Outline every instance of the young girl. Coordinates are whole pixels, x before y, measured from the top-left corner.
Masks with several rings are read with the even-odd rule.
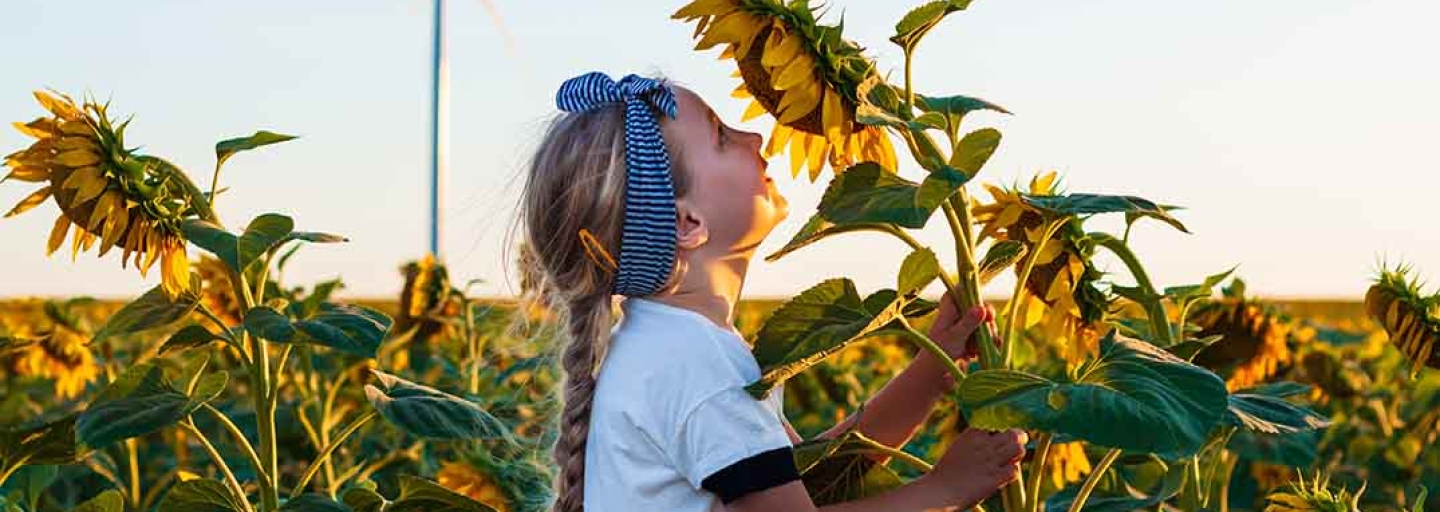
[[[760,377],[758,365],[732,323],[750,261],[760,243],[787,214],[787,204],[767,175],[759,135],[728,127],[693,91],[633,75],[616,82],[597,72],[566,81],[556,96],[562,113],[549,127],[529,167],[521,204],[522,274],[530,297],[561,313],[569,335],[559,358],[566,376],[555,459],[560,469],[554,510],[562,512],[702,511],[815,511],[790,454],[792,445],[801,441],[782,416],[780,389],[761,402],[742,389]],[[966,430],[927,475],[884,495],[823,508],[827,511],[888,511],[973,506],[1015,478],[1026,440],[1020,431],[996,433]],[[890,446],[902,446],[951,384],[940,362],[922,351],[908,368],[891,380],[858,414],[826,433],[832,436],[851,428]],[[930,334],[956,358],[970,357],[969,335],[994,315],[981,307],[960,316],[946,296]],[[616,295],[624,297],[617,326],[614,314]]]

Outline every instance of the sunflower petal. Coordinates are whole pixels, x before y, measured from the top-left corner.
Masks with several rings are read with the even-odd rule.
[[[123,198],[120,192],[112,190],[102,195],[95,206],[86,224],[86,230],[90,232],[95,232],[109,216],[117,209],[117,205],[123,204]]]
[[[762,66],[772,69],[789,64],[799,55],[802,48],[802,38],[796,35],[780,34],[773,32],[767,41],[761,61]]]
[[[91,166],[72,170],[61,185],[61,190],[69,190],[84,189],[93,182],[98,181],[103,184],[105,181],[101,171],[98,167]]]
[[[824,158],[830,146],[823,137],[811,135],[811,141],[807,148],[807,160],[809,168],[810,178],[812,182],[816,180],[824,166],[825,162]]]
[[[162,286],[170,297],[177,297],[189,288],[190,269],[187,255],[183,245],[177,244],[166,249],[162,264]]]
[[[23,199],[4,216],[8,218],[25,212],[37,206],[42,203],[51,196],[51,186],[46,186],[28,195]]]
[[[795,130],[779,123],[775,124],[763,155],[766,158],[770,158],[784,150],[791,137]]]
[[[93,139],[81,136],[66,136],[56,139],[54,147],[58,150],[65,151],[79,149],[84,149],[96,152],[99,152],[99,147]]]
[[[672,19],[689,19],[704,16],[718,16],[731,13],[736,10],[738,6],[734,0],[697,0],[680,8],[672,15]]]
[[[52,136],[54,129],[53,122],[46,118],[41,118],[29,123],[13,122],[12,125],[18,131],[28,136],[38,139],[45,139]]]
[[[842,152],[847,143],[845,129],[848,122],[845,118],[842,99],[838,92],[826,89],[823,93],[822,106],[822,125],[824,126],[825,136],[831,146]]]
[[[798,177],[799,170],[803,167],[806,161],[808,143],[810,138],[807,133],[799,132],[790,138],[790,146],[789,150],[792,178]]]
[[[757,101],[751,101],[742,116],[742,122],[750,120],[766,113],[764,107]]]
[[[4,177],[0,179],[0,183],[13,179],[18,181],[36,183],[45,181],[49,179],[50,173],[48,169],[42,167],[30,166],[19,166],[14,168]]]
[[[129,222],[129,212],[126,204],[122,201],[116,212],[112,213],[107,219],[104,226],[99,255],[104,256],[120,239],[125,232]]]
[[[92,135],[95,131],[83,120],[79,119],[64,121],[58,125],[59,131],[64,134],[79,135]]]
[[[731,92],[731,97],[739,99],[747,99],[752,97],[746,85],[742,82]]]
[[[58,216],[50,234],[47,244],[47,256],[53,255],[63,243],[72,223],[69,218],[62,214]]]
[[[88,150],[69,150],[61,153],[52,158],[50,162],[69,167],[82,167],[95,165],[101,161],[101,157],[98,153]]]
[[[819,96],[821,92],[820,85],[814,82],[807,82],[790,90],[786,91],[777,108],[778,112],[777,121],[783,124],[789,124],[803,118],[815,109],[820,99]]]
[[[34,91],[33,93],[38,102],[47,110],[56,116],[66,120],[81,118],[81,113],[68,98],[63,100],[55,97],[50,94],[43,91]]]
[[[694,50],[706,50],[722,43],[736,43],[751,30],[756,21],[754,17],[742,12],[734,12],[716,20],[712,23],[696,46]]]
[[[146,276],[148,271],[159,257],[162,251],[160,234],[157,227],[151,226],[147,231],[143,244],[143,248],[145,256],[143,264],[139,266],[142,277]]]

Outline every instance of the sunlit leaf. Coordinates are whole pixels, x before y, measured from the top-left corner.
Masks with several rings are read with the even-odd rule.
[[[96,334],[92,342],[97,342],[113,336],[129,334],[169,325],[186,318],[198,305],[199,297],[198,290],[199,280],[192,278],[192,291],[181,294],[172,300],[160,285],[153,288],[137,299],[127,304],[109,318],[107,322]]]
[[[890,40],[908,51],[922,38],[925,33],[941,21],[946,14],[967,8],[971,0],[937,0],[922,5],[911,10],[896,24],[895,33]]]
[[[961,402],[971,426],[988,429],[1024,428],[1068,435],[1102,446],[1182,456],[1196,452],[1207,440],[1211,430],[1220,420],[1228,404],[1225,383],[1212,372],[1189,363],[1143,341],[1116,336],[1113,331],[1101,340],[1099,358],[1084,365],[1076,382],[1057,382],[1015,370],[984,370],[971,373],[960,386]],[[1144,428],[1114,428],[1118,425],[1132,425]]]
[[[293,340],[296,330],[289,318],[274,309],[267,306],[257,306],[246,311],[244,318],[244,327],[253,335],[274,342],[287,343]]]
[[[322,494],[316,493],[307,493],[285,502],[280,508],[279,512],[354,512],[350,506],[336,501]]]
[[[163,355],[173,351],[178,351],[205,346],[212,342],[222,340],[222,337],[199,325],[190,325],[180,329],[164,342],[158,352]]]
[[[118,490],[113,489],[109,489],[82,503],[78,506],[69,510],[69,512],[125,512],[125,506],[123,496]]]
[[[389,317],[377,311],[363,306],[322,303],[315,314],[293,324],[295,329],[304,335],[295,338],[296,342],[318,344],[356,355],[373,358],[392,322]]]
[[[988,249],[978,266],[979,279],[982,285],[988,282],[1005,270],[1012,267],[1021,260],[1028,251],[1024,243],[1012,240],[1003,240],[995,243]]]
[[[966,134],[960,141],[951,158],[949,165],[967,176],[972,177],[976,175],[997,149],[1002,137],[1000,132],[992,128],[984,128]]]
[[[165,377],[161,368],[151,364],[143,364],[120,378],[80,415],[76,425],[77,439],[87,446],[99,448],[118,441],[148,434],[172,425],[188,416],[205,403],[215,398],[224,388],[229,376],[222,371],[199,376],[193,395],[188,395]],[[135,382],[136,374],[143,375]]]
[[[803,292],[775,310],[756,334],[752,351],[761,370],[761,379],[745,388],[755,397],[764,397],[777,385],[857,341],[876,334],[902,314],[907,300],[898,300],[894,290],[885,290],[888,300],[867,300],[860,297],[853,282],[845,277],[825,281]],[[871,296],[882,296],[882,291]]]
[[[25,425],[0,429],[0,472],[17,464],[42,465],[62,465],[77,462],[79,451],[75,441],[75,430],[76,416],[72,414],[58,419],[33,425]]]
[[[794,461],[813,503],[820,506],[853,501],[870,497],[895,489],[904,483],[896,472],[887,465],[877,463],[874,458],[876,442],[854,431],[848,431],[833,439],[818,438],[796,445],[793,451]]]
[[[792,252],[803,248],[830,236],[848,232],[865,231],[885,231],[888,226],[882,223],[863,223],[843,225],[835,225],[817,213],[809,219],[784,247],[765,257],[765,261],[772,262],[776,261]]]
[[[1151,217],[1166,223],[1179,230],[1188,233],[1188,229],[1179,221],[1170,215],[1167,208],[1162,207],[1151,201],[1140,197],[1082,193],[1072,193],[1063,195],[1041,196],[1022,194],[1021,198],[1027,204],[1054,214],[1070,216],[1109,213],[1124,213]]]
[[[930,248],[923,248],[914,251],[903,261],[899,272],[896,292],[902,296],[910,296],[918,293],[940,276],[941,269],[936,254]]]
[[[1308,386],[1287,382],[1236,391],[1229,396],[1229,406],[1223,420],[1225,425],[1271,434],[1287,434],[1301,431],[1325,428],[1330,424],[1329,419],[1309,408],[1289,402],[1283,397],[1306,392]]]
[[[931,173],[919,184],[887,171],[874,162],[864,162],[853,166],[835,176],[823,195],[818,208],[821,217],[834,224],[891,223],[904,227],[915,229],[923,227],[936,209],[951,195],[968,180],[966,175],[954,169],[943,169]]]
[[[399,476],[401,492],[399,497],[392,503],[384,508],[384,512],[496,512],[493,508],[473,500],[430,481],[417,477],[406,475]]]

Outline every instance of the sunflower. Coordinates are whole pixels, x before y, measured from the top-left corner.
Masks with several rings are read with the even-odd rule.
[[[1233,286],[1227,289],[1227,296],[1199,307],[1192,316],[1193,322],[1201,328],[1196,336],[1202,338],[1219,334],[1222,338],[1195,355],[1194,364],[1214,370],[1234,367],[1226,381],[1228,388],[1233,391],[1254,386],[1263,382],[1277,372],[1281,366],[1292,362],[1293,358],[1288,344],[1290,325],[1269,305],[1257,300],[1244,298],[1238,290],[1244,286]]]
[[[742,118],[748,120],[768,112],[777,120],[763,154],[767,158],[789,150],[792,175],[797,176],[801,167],[808,168],[810,180],[815,182],[827,163],[838,172],[859,161],[873,161],[893,172],[898,164],[888,137],[881,128],[858,123],[855,116],[858,84],[876,73],[874,63],[862,55],[862,48],[841,37],[841,27],[820,25],[807,2],[783,3],[777,0],[696,0],[678,10],[672,18],[696,22],[697,51],[725,45],[721,58],[734,60],[739,68],[735,75],[743,80],[731,96],[751,100]]]
[[[1329,477],[1317,473],[1308,485],[1301,473],[1298,482],[1291,483],[1288,489],[1271,493],[1266,498],[1268,504],[1264,510],[1266,512],[1359,512],[1358,504],[1360,496],[1364,494],[1365,485],[1352,495],[1348,490],[1342,488],[1337,491],[1332,491],[1329,485]]]
[[[239,325],[243,322],[240,313],[240,304],[235,296],[234,289],[230,280],[227,266],[218,259],[207,255],[202,255],[200,259],[192,264],[202,283],[200,297],[201,305],[229,326]]]
[[[56,396],[67,399],[75,398],[82,394],[87,384],[96,380],[100,370],[88,343],[88,336],[76,330],[76,326],[55,318],[52,308],[47,304],[46,312],[54,323],[48,330],[40,332],[38,336],[15,335],[14,339],[24,341],[5,348],[4,354],[6,361],[5,367],[16,376],[41,378],[53,381]]]
[[[37,91],[33,95],[51,115],[26,123],[14,123],[19,131],[37,140],[29,147],[6,156],[3,164],[11,170],[0,182],[11,180],[48,184],[24,198],[5,217],[16,216],[53,198],[61,210],[47,242],[47,254],[54,254],[70,234],[72,258],[99,243],[98,253],[101,257],[117,246],[123,249],[122,268],[132,261],[143,277],[158,259],[161,264],[162,287],[172,298],[188,288],[190,271],[179,223],[185,216],[193,216],[193,186],[171,165],[158,158],[138,154],[124,147],[125,122],[115,127],[106,114],[106,106],[89,101],[79,106],[68,96]]]
[[[452,333],[452,325],[462,312],[463,304],[461,294],[451,286],[447,268],[436,261],[432,255],[427,255],[422,259],[405,263],[400,270],[405,279],[399,302],[399,313],[396,319],[396,332],[405,333],[409,336],[407,344],[408,350],[395,352],[395,358],[392,363],[401,367],[425,363],[436,349],[434,345]]]
[[[498,512],[511,512],[510,501],[506,492],[490,476],[468,463],[461,461],[451,461],[443,464],[437,474],[437,480],[439,485],[490,507]]]
[[[1109,306],[1108,297],[1095,286],[1103,275],[1090,261],[1094,246],[1087,242],[1080,218],[1066,219],[1035,256],[1034,264],[1024,285],[1029,294],[1024,299],[1022,321],[1026,329],[1040,324],[1042,335],[1059,349],[1061,358],[1075,363],[1098,350],[1099,325]],[[1043,213],[1022,200],[1022,191],[1017,187],[1009,189],[987,184],[993,202],[975,206],[972,210],[973,221],[981,226],[979,241],[990,238],[1021,242],[1031,254],[1044,235],[1046,219]],[[1034,176],[1028,184],[1028,195],[1053,195],[1057,193],[1056,173],[1052,171]],[[1021,269],[1018,265],[1015,270],[1018,278]]]
[[[1424,367],[1440,368],[1440,350],[1436,350],[1437,341],[1440,341],[1440,319],[1436,315],[1440,300],[1440,296],[1423,297],[1419,291],[1419,285],[1409,277],[1409,268],[1402,267],[1395,270],[1383,270],[1376,282],[1367,292],[1364,302],[1368,316],[1381,325],[1394,345],[1409,358],[1412,364],[1412,373],[1417,373]]]
[[[1047,466],[1050,470],[1050,478],[1056,489],[1064,489],[1067,484],[1079,482],[1093,470],[1081,442],[1071,442],[1051,445],[1046,458]]]

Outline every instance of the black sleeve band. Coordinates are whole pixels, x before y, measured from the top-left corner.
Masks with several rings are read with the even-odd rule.
[[[780,486],[800,479],[790,447],[783,447],[761,453],[739,461],[716,472],[702,480],[702,488],[718,496],[725,505],[747,495]]]

